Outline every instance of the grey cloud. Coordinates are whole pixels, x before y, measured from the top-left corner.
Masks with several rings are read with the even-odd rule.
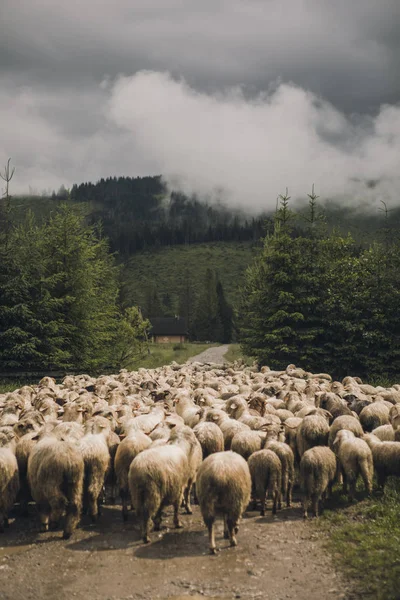
[[[232,0],[116,0],[112,3],[96,0],[82,0],[78,3],[59,3],[52,0],[3,0],[0,9],[0,167],[10,155],[16,163],[15,189],[56,187],[110,175],[139,175],[166,172],[171,181],[176,176],[185,188],[209,190],[228,185],[228,174],[245,165],[243,179],[254,182],[254,206],[263,202],[260,195],[266,190],[274,196],[293,180],[298,187],[321,177],[321,190],[330,172],[330,160],[336,165],[339,184],[381,172],[386,182],[378,191],[387,194],[394,180],[391,166],[386,174],[378,149],[391,165],[387,132],[383,135],[375,129],[386,118],[394,127],[400,95],[400,3],[396,0]],[[283,150],[279,147],[279,161],[269,154],[270,130],[273,143],[279,145],[277,130],[290,147],[297,131],[301,150],[310,162],[307,169],[290,154],[290,161],[284,166]],[[274,178],[258,157],[264,152],[281,177]],[[196,120],[204,120],[205,106],[210,112],[210,120],[203,123],[208,139],[196,130]],[[313,118],[299,130],[296,121],[302,109]],[[233,197],[239,198],[243,190],[239,182],[231,184]],[[274,101],[281,104],[281,113],[270,109]],[[185,114],[186,137],[179,134]],[[197,171],[189,157],[202,166],[204,171]],[[391,105],[394,112],[380,108],[381,103]],[[229,145],[237,144],[238,154],[231,153]],[[283,113],[285,119],[274,124],[273,120]],[[213,134],[227,123],[219,138]],[[328,184],[327,192],[336,193],[336,187]],[[120,73],[128,77],[114,84]],[[182,115],[177,112],[175,103],[181,103]],[[168,127],[160,120],[160,115],[169,122]],[[142,70],[154,72],[145,78]],[[311,146],[317,157],[307,153]],[[264,131],[264,141],[256,131]],[[197,149],[200,135],[202,152]],[[209,176],[202,181],[206,168]],[[239,156],[241,146],[246,155]],[[212,165],[206,158],[213,155]]]

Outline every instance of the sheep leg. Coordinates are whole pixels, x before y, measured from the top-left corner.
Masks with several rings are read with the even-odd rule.
[[[347,494],[348,492],[348,484],[346,475],[344,471],[343,470],[341,471],[343,482],[343,494]]]
[[[227,524],[230,542],[230,546],[232,547],[237,546],[237,542],[235,534],[237,529],[236,524],[233,519],[227,518]]]
[[[315,493],[312,497],[312,508],[314,516],[314,517],[318,517],[319,507],[319,499],[317,495]]]
[[[161,527],[162,513],[162,507],[161,505],[153,519],[154,525],[154,531],[160,531]]]
[[[348,497],[350,502],[352,502],[355,500],[356,484],[356,479],[351,479],[353,480],[349,481],[349,492]]]
[[[265,516],[266,505],[267,501],[267,491],[265,491],[262,496],[260,516]]]
[[[183,526],[179,518],[179,514],[180,498],[178,501],[174,503],[174,527],[177,528],[183,528]]]
[[[98,514],[98,502],[95,493],[88,491],[87,497],[88,507],[88,512],[90,516],[93,523],[97,522]]]
[[[124,521],[128,521],[128,505],[129,495],[126,490],[120,489],[120,494],[122,505],[122,516]]]
[[[6,518],[5,518],[3,513],[1,511],[0,513],[0,533],[4,533],[4,530]]]
[[[280,496],[278,490],[274,490],[272,494],[273,503],[272,512],[273,515],[276,515],[277,511],[277,506],[280,510],[281,508]]]
[[[187,514],[192,514],[192,511],[190,503],[190,497],[192,485],[192,480],[190,480],[184,491],[184,498],[183,505],[185,508]]]
[[[372,490],[372,477],[370,474],[369,464],[362,463],[361,466],[361,473],[364,484],[366,490],[368,495],[370,495]],[[372,472],[372,467],[371,470]]]
[[[287,496],[287,507],[291,507],[292,501],[292,485],[293,487],[292,481],[289,481],[288,483]]]
[[[68,502],[65,521],[63,535],[63,539],[69,539],[78,523],[80,515],[80,507],[76,502],[72,501]]]
[[[215,555],[217,553],[215,541],[214,523],[215,519],[214,517],[209,517],[204,519],[209,535],[209,547],[210,553]]]
[[[303,518],[306,519],[308,518],[308,510],[309,500],[306,496],[305,498],[304,496],[302,504],[303,512]]]
[[[48,531],[49,527],[49,521],[51,509],[50,510],[50,505],[46,504],[42,503],[44,504],[38,504],[38,509],[40,521],[40,529],[43,533],[44,532]]]
[[[141,519],[141,528],[142,538],[144,543],[149,543],[150,541],[149,532],[149,528],[150,516],[148,511],[144,509],[142,512]]]
[[[229,531],[227,521],[227,515],[224,515],[224,539],[229,539]]]

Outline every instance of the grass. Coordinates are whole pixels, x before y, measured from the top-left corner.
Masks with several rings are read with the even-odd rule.
[[[128,368],[135,370],[142,368],[152,369],[169,364],[174,361],[180,364],[184,363],[187,359],[200,353],[212,347],[218,346],[221,344],[186,343],[182,344],[170,343],[164,344],[150,344],[150,353],[134,363]]]
[[[234,362],[240,359],[244,361],[246,365],[250,366],[254,361],[254,357],[246,356],[242,352],[240,344],[230,344],[227,352],[224,356],[224,359],[230,362]]]
[[[142,307],[146,306],[146,295],[149,288],[155,283],[161,298],[168,294],[174,310],[179,311],[179,298],[185,286],[189,286],[196,297],[203,286],[206,270],[210,267],[217,272],[223,286],[226,297],[229,302],[237,305],[239,298],[239,287],[243,283],[245,270],[253,260],[258,250],[250,242],[218,242],[199,244],[162,247],[136,253],[125,266],[123,274],[123,292],[124,301],[128,304],[138,305]]]
[[[400,479],[392,478],[387,481],[384,495],[373,494],[371,498],[364,498],[355,504],[349,505],[342,493],[337,488],[328,503],[322,517],[316,522],[316,526],[326,534],[326,547],[332,554],[337,566],[355,582],[357,591],[363,599],[378,600],[400,600]]]

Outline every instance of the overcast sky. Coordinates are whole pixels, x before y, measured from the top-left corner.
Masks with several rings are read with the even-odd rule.
[[[313,182],[323,198],[338,195],[367,200],[371,194],[364,182],[378,180],[372,197],[398,201],[400,165],[400,0],[132,0],[61,2],[54,0],[1,0],[0,13],[0,166],[11,156],[16,169],[11,191],[42,191],[109,176],[163,174],[170,185],[183,190],[222,195],[227,201],[258,209],[275,205],[275,197],[287,187],[294,197],[309,191]]]

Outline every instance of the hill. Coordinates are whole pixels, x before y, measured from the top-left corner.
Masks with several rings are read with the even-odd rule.
[[[179,313],[180,303],[182,296],[188,293],[196,297],[204,283],[207,267],[215,270],[223,286],[227,300],[235,305],[238,301],[239,287],[243,279],[244,271],[253,259],[257,250],[257,246],[249,242],[219,242],[177,246],[162,247],[136,253],[126,264],[122,275],[123,285],[122,295],[124,304],[137,304],[143,308],[145,313],[149,312],[148,302],[150,293],[155,287],[165,307],[170,314]]]

